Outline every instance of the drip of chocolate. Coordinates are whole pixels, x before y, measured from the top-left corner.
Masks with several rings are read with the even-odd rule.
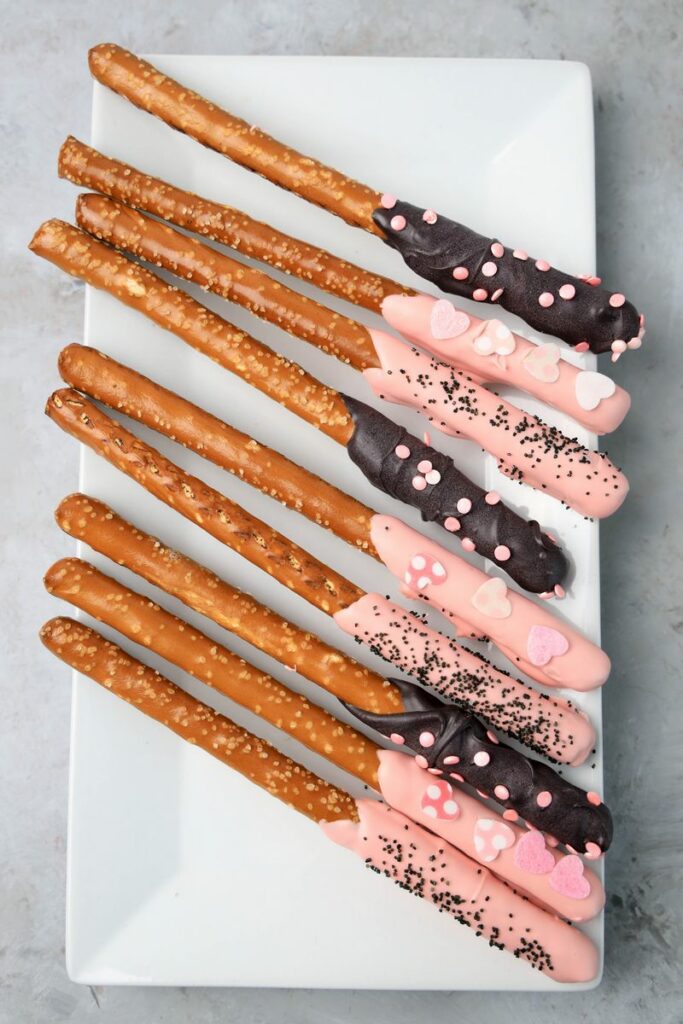
[[[496,302],[521,318],[535,330],[558,337],[570,344],[599,353],[612,351],[616,358],[627,348],[640,348],[644,322],[633,305],[618,293],[610,293],[595,286],[597,278],[577,278],[549,266],[546,261],[533,259],[521,250],[507,248],[494,238],[487,238],[450,219],[390,197],[391,207],[378,207],[373,213],[373,221],[383,232],[387,243],[398,251],[411,269],[446,292],[481,301]]]
[[[347,446],[350,457],[372,483],[386,493],[420,510],[423,520],[437,522],[448,531],[471,542],[473,549],[502,567],[523,588],[536,594],[551,594],[562,585],[568,572],[568,562],[561,548],[544,533],[537,521],[528,521],[514,512],[493,492],[487,492],[459,471],[451,459],[423,442],[370,406],[344,395],[343,399],[354,422],[354,432]]]
[[[344,704],[362,723],[417,753],[416,759],[422,767],[436,770],[437,774],[468,783],[484,795],[492,797],[529,824],[546,833],[576,852],[595,857],[606,851],[612,841],[613,825],[610,811],[595,793],[588,793],[563,778],[550,767],[504,744],[473,715],[455,706],[446,704],[414,684],[396,679],[391,679],[402,695],[405,712],[382,715]]]

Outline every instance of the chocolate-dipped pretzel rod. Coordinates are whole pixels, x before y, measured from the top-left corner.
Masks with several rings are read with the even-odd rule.
[[[378,776],[380,748],[366,737],[249,664],[184,621],[80,559],[68,558],[55,563],[45,576],[46,589],[54,596],[70,602],[86,613],[116,630],[130,641],[140,644],[251,711],[376,790],[380,789]],[[526,879],[525,890],[532,896],[537,895],[559,912],[586,914],[586,905],[578,906],[573,898],[566,907],[548,888],[546,878],[538,888],[532,875]],[[545,772],[556,798],[556,813],[562,800],[569,807],[586,799],[586,794],[562,781],[552,770],[546,768]],[[583,837],[576,827],[571,834],[579,846],[594,834],[587,825]],[[491,867],[495,874],[508,878],[508,864],[502,863]],[[511,784],[516,769],[518,773],[525,756],[518,754],[510,773]],[[486,729],[474,720],[473,730],[486,738]],[[600,897],[600,889],[593,880],[591,887],[595,899]],[[499,830],[503,828],[503,819],[495,816],[494,820]],[[498,778],[505,778],[502,765],[498,765]],[[453,845],[460,847],[462,840],[458,834]],[[423,782],[426,788],[431,781],[426,774]],[[463,795],[463,805],[473,799]],[[560,834],[558,838],[564,842],[567,836]]]
[[[59,371],[66,384],[170,437],[298,511],[374,557],[378,557],[371,540],[371,521],[374,511],[181,397],[95,350],[78,345],[70,345],[59,354]],[[505,539],[517,556],[509,559],[511,573],[522,578],[518,582],[540,586],[554,579],[563,579],[568,566],[561,550],[534,522],[526,523],[492,494],[467,481],[465,486],[449,458],[438,453],[429,466],[443,477],[443,487],[428,487],[422,510],[424,518],[447,523],[453,506],[439,504],[445,489],[476,505],[468,530],[488,549],[497,549],[499,540]],[[416,492],[407,462],[419,465],[429,453],[426,445],[397,425],[392,429],[382,414],[347,397],[346,403],[359,424],[346,450],[370,480],[386,492],[399,498]],[[397,458],[393,452],[410,445],[412,460]],[[386,464],[398,472],[383,471]],[[524,559],[519,552],[532,552]],[[555,592],[562,593],[559,581]]]
[[[130,640],[152,651],[283,731],[373,788],[377,789],[378,747],[355,729],[341,722],[329,713],[239,657],[222,645],[152,601],[78,558],[65,558],[55,563],[47,572],[44,582],[48,592],[71,603],[83,611],[116,630]]]
[[[447,705],[413,684],[391,679],[402,695],[405,711],[381,715],[345,704],[361,722],[415,752],[418,767],[431,769],[435,774],[465,782],[501,803],[532,826],[549,834],[575,852],[583,853],[591,859],[597,858],[609,848],[614,833],[610,811],[596,793],[584,791],[559,775],[547,765],[529,757],[503,743],[475,717],[459,708]]]
[[[558,981],[578,982],[593,979],[598,969],[598,953],[588,938],[580,931],[517,894],[488,870],[402,815],[375,801],[355,801],[347,794],[200,702],[93,630],[71,619],[58,618],[48,621],[40,632],[43,643],[57,657],[183,738],[208,752],[313,821],[341,826],[327,835],[353,849],[357,840],[364,848],[364,861],[420,897],[425,897],[498,947],[507,950]],[[438,880],[429,870],[439,860]],[[406,849],[406,857],[399,856],[395,842]],[[388,834],[396,832],[391,848],[387,848]]]
[[[373,190],[289,148],[199,96],[124,49],[112,44],[102,44],[89,52],[90,71],[98,81],[197,141],[334,213],[350,223],[378,235],[399,252],[412,270],[446,291],[478,300],[496,302],[526,320],[534,329],[560,337],[572,345],[597,352],[612,351],[614,357],[641,344],[643,319],[622,294],[602,291],[597,278],[581,279],[552,268],[546,261],[530,259],[523,250],[507,248],[494,238],[487,238],[428,209],[420,208]]]
[[[603,685],[609,673],[609,660],[602,650],[567,625],[557,628],[557,621],[550,612],[518,594],[509,593],[502,580],[492,578],[391,517],[377,515],[372,518],[371,538],[383,562],[407,587],[411,596],[418,595],[446,612],[459,628],[490,637],[510,659],[542,684],[584,690]],[[317,608],[331,615],[360,606],[363,591],[201,480],[189,474],[106,415],[98,407],[73,390],[64,389],[51,395],[45,411],[57,424],[105,458],[167,504],[298,593]]]
[[[381,413],[325,387],[296,365],[277,356],[264,345],[240,331],[189,296],[82,231],[58,220],[44,223],[31,241],[31,249],[63,270],[105,290],[274,399],[345,446],[361,470],[384,491],[419,508],[424,517],[441,523],[447,530],[460,531],[467,544],[502,564],[522,586],[535,592],[552,594],[565,578],[568,566],[563,552],[533,523],[529,524],[492,495],[474,484],[445,456],[398,428]]]
[[[480,379],[515,386],[565,412],[599,436],[617,428],[630,406],[629,395],[604,375],[582,370],[563,358],[558,344],[537,345],[503,327],[499,320],[485,321],[454,308],[449,302],[415,295],[412,290],[286,235],[238,211],[187,192],[104,155],[69,136],[60,150],[58,168],[61,176],[233,248],[368,309],[383,313],[392,325],[449,364],[462,368]],[[85,218],[86,200],[79,213]]]
[[[423,412],[436,427],[446,433],[468,438],[495,455],[502,471],[523,482],[546,491],[586,515],[607,516],[621,504],[627,491],[627,482],[602,453],[593,452],[536,417],[527,415],[473,381],[469,376],[411,348],[385,332],[371,330],[272,280],[264,272],[246,267],[205,244],[106,197],[92,195],[80,197],[77,203],[78,226],[114,245],[248,308],[251,312],[363,371],[376,394]],[[608,378],[599,377],[597,384],[611,383]],[[496,328],[513,337],[503,324]]]
[[[383,298],[392,294],[413,295],[412,289],[348,262],[320,248],[286,234],[232,207],[208,200],[104,155],[72,137],[67,137],[59,152],[58,174],[73,183],[107,195],[232,248],[251,258],[264,262],[285,273],[297,276],[321,289],[379,314]]]
[[[393,684],[236,589],[208,569],[126,521],[105,504],[87,495],[73,494],[62,500],[55,513],[56,522],[66,533],[139,576],[338,697],[381,715],[404,710],[400,691]],[[588,718],[567,701],[541,694],[499,672],[482,659],[420,623],[395,605],[398,614],[413,622],[414,636],[403,625],[404,637],[393,644],[393,663],[422,679],[424,683],[464,707],[475,707],[490,723],[551,758],[576,765],[584,760],[596,739]],[[372,643],[377,653],[392,661],[377,641]]]

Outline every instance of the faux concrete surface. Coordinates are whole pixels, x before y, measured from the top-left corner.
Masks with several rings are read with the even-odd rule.
[[[0,162],[2,349],[2,576],[4,621],[0,865],[0,1021],[15,1024],[90,1021],[201,1024],[208,1022],[380,1022],[474,1020],[585,1021],[660,1024],[683,1020],[681,848],[683,844],[680,675],[683,610],[680,513],[682,428],[681,259],[681,6],[674,0],[558,3],[551,0],[461,2],[250,0],[112,4],[48,0],[0,2],[0,44],[3,66]],[[85,60],[88,46],[108,38],[146,52],[303,53],[568,58],[587,62],[593,74],[596,100],[599,268],[604,277],[634,294],[648,317],[647,345],[618,364],[616,376],[634,395],[634,409],[608,448],[630,476],[633,489],[626,508],[603,528],[604,643],[615,665],[605,696],[607,777],[606,795],[618,822],[619,840],[610,856],[606,974],[595,993],[556,996],[123,989],[87,990],[69,982],[63,963],[64,880],[69,714],[69,689],[46,687],[48,659],[36,643],[35,630],[55,609],[40,587],[42,571],[65,550],[60,534],[51,524],[51,509],[77,478],[76,447],[58,443],[41,414],[42,401],[55,384],[54,359],[60,345],[81,336],[83,289],[28,255],[26,244],[37,223],[49,216],[71,217],[74,191],[55,178],[55,154],[67,131],[87,139],[91,90]]]

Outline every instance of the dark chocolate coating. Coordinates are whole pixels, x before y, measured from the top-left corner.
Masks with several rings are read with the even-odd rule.
[[[463,777],[465,782],[516,812],[525,821],[580,853],[585,851],[587,843],[595,843],[604,853],[610,845],[613,833],[612,817],[606,805],[590,803],[586,792],[563,778],[549,766],[491,738],[493,734],[473,715],[455,706],[446,704],[414,684],[396,679],[391,679],[402,695],[405,707],[405,712],[382,715],[366,711],[349,704],[344,704],[361,722],[388,737],[396,733],[404,738],[405,746],[425,757],[429,767],[441,769],[446,779],[452,771]],[[537,800],[540,793],[551,794],[549,806],[540,807]],[[479,766],[473,759],[480,753],[488,754],[488,763]],[[424,747],[420,741],[426,732],[435,738],[432,744]],[[502,785],[507,789],[509,796],[506,800],[494,791]],[[444,763],[450,757],[460,758],[457,763]]]
[[[444,525],[447,518],[456,518],[461,525],[455,536],[470,538],[479,553],[497,563],[523,588],[534,593],[550,593],[565,580],[569,566],[563,551],[542,531],[539,522],[526,520],[500,501],[489,505],[484,498],[487,492],[458,470],[451,459],[423,442],[373,408],[344,394],[343,399],[353,419],[354,431],[347,449],[352,460],[372,483],[386,493],[420,510],[423,519]],[[412,484],[413,477],[421,475],[416,467],[424,460],[428,460],[441,476],[440,482],[418,491]],[[510,559],[500,562],[493,553],[500,544],[510,549]],[[468,498],[472,506],[468,513],[457,511],[457,501]],[[410,451],[409,458],[401,459],[394,453],[398,445],[405,445]]]
[[[609,304],[610,293],[552,267],[546,271],[537,269],[535,258],[520,259],[513,256],[513,250],[505,247],[502,257],[493,256],[491,246],[499,240],[485,237],[454,221],[439,215],[432,225],[423,220],[424,209],[398,200],[391,209],[377,208],[373,214],[373,220],[386,236],[385,241],[399,252],[411,270],[448,293],[471,298],[475,289],[485,289],[489,297],[502,288],[497,303],[520,317],[535,330],[561,338],[573,346],[585,341],[594,353],[608,352],[615,340],[629,341],[639,336],[641,324],[638,312],[629,301],[616,308]],[[573,285],[575,296],[567,300],[560,298],[559,290],[562,285]],[[539,305],[539,297],[544,291],[552,294],[555,302],[548,308]],[[405,217],[406,226],[400,230],[391,228],[391,219],[398,215]],[[464,267],[470,272],[465,280],[455,280],[453,270],[457,267]],[[497,266],[494,276],[483,275],[482,268],[487,262]]]

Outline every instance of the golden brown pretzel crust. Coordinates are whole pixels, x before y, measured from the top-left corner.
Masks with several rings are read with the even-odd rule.
[[[196,700],[159,673],[140,662],[90,628],[70,618],[58,617],[47,622],[40,631],[41,640],[50,651],[77,671],[89,677],[151,718],[167,727],[188,742],[201,748],[285,803],[314,821],[357,820],[356,803],[348,794],[321,779],[310,771],[279,752],[274,747],[238,726],[222,715]]]
[[[82,494],[73,494],[62,500],[55,513],[56,521],[62,530],[181,601],[188,606],[339,698],[377,713],[389,713],[403,710],[404,706],[397,688],[385,679],[310,633],[294,625],[250,596],[234,588],[210,570],[127,522],[104,503]]]
[[[370,538],[370,520],[375,513],[365,505],[308,471],[169,390],[92,348],[73,344],[63,349],[59,357],[59,371],[64,381],[70,386],[161,433],[239,477],[260,490],[374,557],[379,558]]]
[[[112,199],[94,194],[78,196],[76,207],[76,220],[79,227],[101,240],[147,261],[245,308],[258,317],[309,343],[360,370],[380,366],[368,329],[356,321],[346,317],[278,282],[260,270],[245,265],[204,243]]]
[[[190,475],[113,420],[80,394],[70,389],[61,389],[48,398],[46,413],[63,429],[99,454],[158,498],[320,609],[331,615],[359,599],[363,591],[326,566],[288,539],[197,478]]]
[[[230,206],[210,201],[106,156],[72,137],[68,137],[59,151],[58,174],[76,185],[99,192],[220,243],[284,272],[310,282],[318,288],[369,310],[380,313],[383,299],[390,294],[415,295],[413,289],[344,260],[322,249],[290,236]]]
[[[101,83],[188,136],[269,180],[338,215],[347,221],[375,234],[381,234],[372,221],[372,213],[380,204],[380,194],[332,169],[278,142],[257,128],[234,116],[162,73],[155,67],[115,44],[104,43],[89,50],[89,64],[92,75]]]
[[[184,292],[164,282],[159,276],[136,264],[79,229],[59,220],[50,220],[41,225],[30,244],[30,249],[68,273],[110,293],[275,400],[340,443],[346,445],[353,434],[353,423],[344,402],[336,391],[326,387],[297,365],[287,360],[206,308]]]
[[[128,639],[147,648],[285,732],[373,788],[377,789],[378,747],[352,727],[342,723],[332,715],[280,683],[147,598],[129,589],[80,558],[65,558],[55,563],[47,572],[44,582],[49,593],[71,603],[96,619],[115,629]]]

